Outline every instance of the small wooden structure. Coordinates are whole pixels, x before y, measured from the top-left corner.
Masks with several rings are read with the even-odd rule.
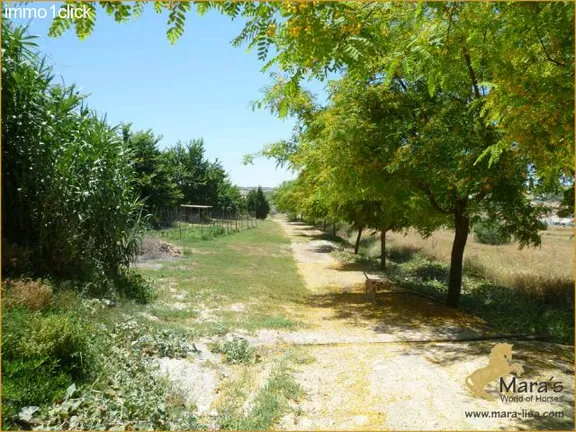
[[[211,219],[212,206],[202,205],[185,205],[180,205],[181,211],[181,216],[179,219],[183,222],[201,224],[206,222],[203,221]]]

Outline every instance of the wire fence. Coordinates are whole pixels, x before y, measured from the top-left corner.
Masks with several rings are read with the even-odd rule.
[[[166,208],[161,208],[152,215],[153,224],[160,229],[163,236],[180,239],[187,238],[199,238],[206,239],[242,231],[256,227],[258,223],[254,212],[247,212],[243,213],[220,211],[209,208],[168,207]]]

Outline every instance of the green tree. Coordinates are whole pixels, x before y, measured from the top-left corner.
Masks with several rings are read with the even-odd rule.
[[[274,205],[278,212],[286,213],[290,219],[295,219],[300,211],[300,203],[302,199],[302,191],[299,187],[298,180],[289,180],[291,181],[286,181],[276,188],[273,194],[272,199]]]
[[[151,216],[151,221],[155,226],[162,222],[159,218],[160,211],[165,208],[172,207],[181,201],[183,194],[174,180],[174,174],[171,167],[163,156],[157,145],[161,138],[154,135],[152,131],[148,131],[132,133],[129,125],[124,125],[122,131],[123,139],[133,158],[133,166],[135,173],[133,188],[143,201],[146,210]]]
[[[233,214],[239,214],[244,213],[247,209],[247,204],[238,187],[234,185],[227,179],[219,184],[218,191],[218,200],[215,207],[222,211]]]
[[[179,202],[213,206],[215,210],[232,214],[240,213],[246,209],[246,204],[238,187],[233,185],[219,160],[210,161],[205,158],[204,140],[195,138],[187,143],[178,142],[175,146],[168,148],[161,153],[158,168],[166,171],[171,180],[171,183],[175,184],[179,192]],[[157,175],[161,172],[152,170],[153,175]]]
[[[247,201],[247,207],[248,211],[253,212],[258,219],[265,219],[270,211],[270,205],[260,185],[257,190],[252,190],[248,193],[246,201]]]
[[[500,220],[506,233],[515,235],[522,245],[539,244],[538,219],[542,213],[542,208],[532,205],[527,195],[530,171],[530,159],[512,152],[504,154],[491,163],[485,159],[479,159],[483,152],[500,139],[498,129],[486,127],[474,108],[448,94],[436,92],[431,96],[425,83],[416,82],[409,84],[404,81],[391,87],[383,84],[353,89],[345,86],[346,95],[344,100],[352,103],[354,99],[361,101],[361,105],[355,105],[371,123],[384,144],[376,149],[379,159],[387,172],[405,181],[422,196],[426,198],[439,215],[450,216],[455,235],[451,257],[450,276],[448,286],[448,305],[458,306],[461,288],[463,255],[471,223],[484,214],[494,220]]]

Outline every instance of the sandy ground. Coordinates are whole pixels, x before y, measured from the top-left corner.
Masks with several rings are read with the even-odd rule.
[[[278,428],[290,430],[494,430],[574,429],[574,367],[566,358],[566,353],[574,348],[539,342],[522,342],[510,340],[465,342],[463,338],[497,334],[481,320],[453,310],[431,300],[390,289],[378,295],[378,304],[372,304],[363,292],[364,276],[358,268],[337,261],[328,253],[338,246],[320,238],[321,232],[307,225],[276,219],[291,239],[293,253],[299,269],[311,292],[307,301],[291,312],[309,325],[307,329],[294,332],[261,330],[251,342],[265,345],[302,344],[317,361],[301,366],[295,376],[308,395],[300,402],[298,415],[291,413],[282,419]],[[528,393],[523,397],[554,396],[561,400],[553,402],[503,402],[494,382],[487,388],[498,400],[488,401],[472,396],[464,385],[465,379],[471,372],[486,365],[491,347],[500,342],[513,343],[514,361],[523,365],[525,372],[520,380],[560,381],[564,389],[558,393]],[[488,413],[491,418],[466,418],[466,412]],[[543,418],[544,413],[562,412],[563,418]]]

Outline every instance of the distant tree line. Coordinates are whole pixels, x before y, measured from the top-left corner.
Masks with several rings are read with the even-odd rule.
[[[151,215],[153,225],[157,224],[157,215],[162,209],[185,203],[189,204],[210,205],[218,212],[233,214],[242,213],[248,211],[247,204],[238,187],[232,184],[228,175],[218,160],[210,161],[206,159],[203,139],[194,139],[186,143],[178,142],[173,146],[161,150],[157,147],[161,138],[150,131],[131,132],[131,125],[123,125],[122,130],[123,142],[132,154],[133,166],[136,175],[132,185],[133,189],[143,201],[144,210]]]

